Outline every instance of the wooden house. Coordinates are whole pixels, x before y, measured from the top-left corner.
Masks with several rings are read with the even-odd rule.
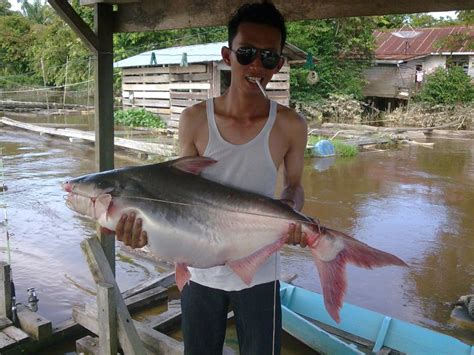
[[[462,66],[466,73],[474,79],[474,26],[455,26],[451,27],[427,28],[386,31],[376,31],[374,35],[376,40],[375,61],[373,66],[365,71],[365,78],[368,82],[364,89],[364,95],[376,102],[377,106],[382,109],[387,108],[387,103],[391,103],[393,107],[400,103],[409,99],[413,93],[422,86],[425,77],[439,67],[445,67],[455,65]],[[415,77],[417,70],[421,73],[418,84]]]
[[[170,127],[177,127],[180,113],[187,107],[208,98],[218,96],[226,90],[230,83],[230,68],[222,61],[221,48],[227,45],[227,42],[214,43],[168,48],[144,52],[117,62],[114,66],[122,69],[122,103],[124,108],[141,107],[158,114],[166,121]],[[269,97],[274,100],[284,105],[288,105],[290,96],[290,65],[305,63],[307,53],[288,43],[284,49],[283,53],[286,59],[285,64],[279,73],[273,76],[272,80],[266,88]]]

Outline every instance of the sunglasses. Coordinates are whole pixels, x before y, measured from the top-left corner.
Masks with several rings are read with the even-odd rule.
[[[231,49],[236,55],[237,61],[242,65],[248,65],[253,62],[256,58],[259,53],[260,59],[264,68],[271,70],[277,67],[282,57],[281,55],[273,51],[264,49],[259,49],[252,47],[241,47],[236,50]]]

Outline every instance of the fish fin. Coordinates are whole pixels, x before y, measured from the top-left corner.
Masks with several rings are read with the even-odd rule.
[[[110,205],[112,201],[112,196],[109,194],[101,194],[95,199],[94,206],[95,219],[99,219],[102,215],[107,213]]]
[[[277,241],[258,250],[252,254],[244,258],[231,261],[225,263],[248,285],[250,284],[255,274],[265,261],[274,253],[281,249],[285,243],[288,237],[284,236],[277,240]]]
[[[176,263],[175,268],[175,277],[177,286],[180,291],[182,291],[182,290],[187,283],[189,283],[191,276],[190,272],[186,264],[182,263]]]
[[[213,159],[205,157],[197,156],[188,156],[190,157],[185,157],[174,160],[169,162],[171,166],[172,166],[182,171],[196,175],[198,175],[206,168],[211,165],[215,164],[217,161]]]
[[[314,262],[318,270],[323,291],[325,307],[330,315],[336,322],[340,322],[339,311],[343,303],[343,299],[347,286],[345,266],[348,262],[361,267],[370,268],[389,265],[408,266],[405,262],[392,254],[373,248],[343,233],[324,227],[320,227],[321,234],[309,234],[308,241],[313,257]]]

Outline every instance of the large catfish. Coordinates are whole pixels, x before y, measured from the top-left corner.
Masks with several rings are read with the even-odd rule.
[[[147,231],[149,249],[158,257],[176,264],[176,283],[180,290],[191,277],[187,267],[206,268],[218,265],[227,265],[248,285],[254,274],[270,255],[278,251],[285,244],[290,223],[299,223],[307,236],[307,241],[320,277],[326,308],[331,316],[337,321],[346,287],[345,264],[349,262],[365,268],[388,265],[406,265],[402,260],[393,255],[373,248],[345,234],[320,225],[315,220],[300,213],[280,201],[213,182],[200,176],[201,171],[217,161],[204,157],[186,157],[163,163],[119,169],[83,176],[64,183],[63,188],[69,193],[67,201],[70,208],[97,221],[103,227],[114,230],[119,219],[124,213],[136,212],[137,217],[143,218],[143,230]]]

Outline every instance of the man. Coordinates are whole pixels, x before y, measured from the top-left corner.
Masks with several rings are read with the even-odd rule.
[[[180,119],[179,134],[180,156],[207,156],[219,161],[202,173],[204,177],[221,183],[273,197],[278,167],[284,166],[285,181],[281,199],[299,211],[305,202],[301,179],[307,135],[306,121],[294,111],[269,100],[261,93],[256,80],[264,87],[285,63],[281,54],[286,38],[286,29],[282,15],[271,3],[243,4],[229,21],[229,47],[222,47],[222,58],[231,69],[231,83],[227,91],[221,96],[193,106],[182,112]],[[186,354],[221,354],[225,335],[228,307],[233,308],[241,354],[280,354],[281,311],[279,293],[279,255],[272,255],[256,274],[251,284],[247,285],[225,265],[206,269],[191,269],[191,282],[183,288],[181,299],[182,311],[182,326]],[[146,244],[146,232],[141,230],[141,222],[132,216],[124,216],[117,227],[117,239],[133,247],[140,247]],[[289,225],[288,243],[306,246],[306,241],[299,225]]]

